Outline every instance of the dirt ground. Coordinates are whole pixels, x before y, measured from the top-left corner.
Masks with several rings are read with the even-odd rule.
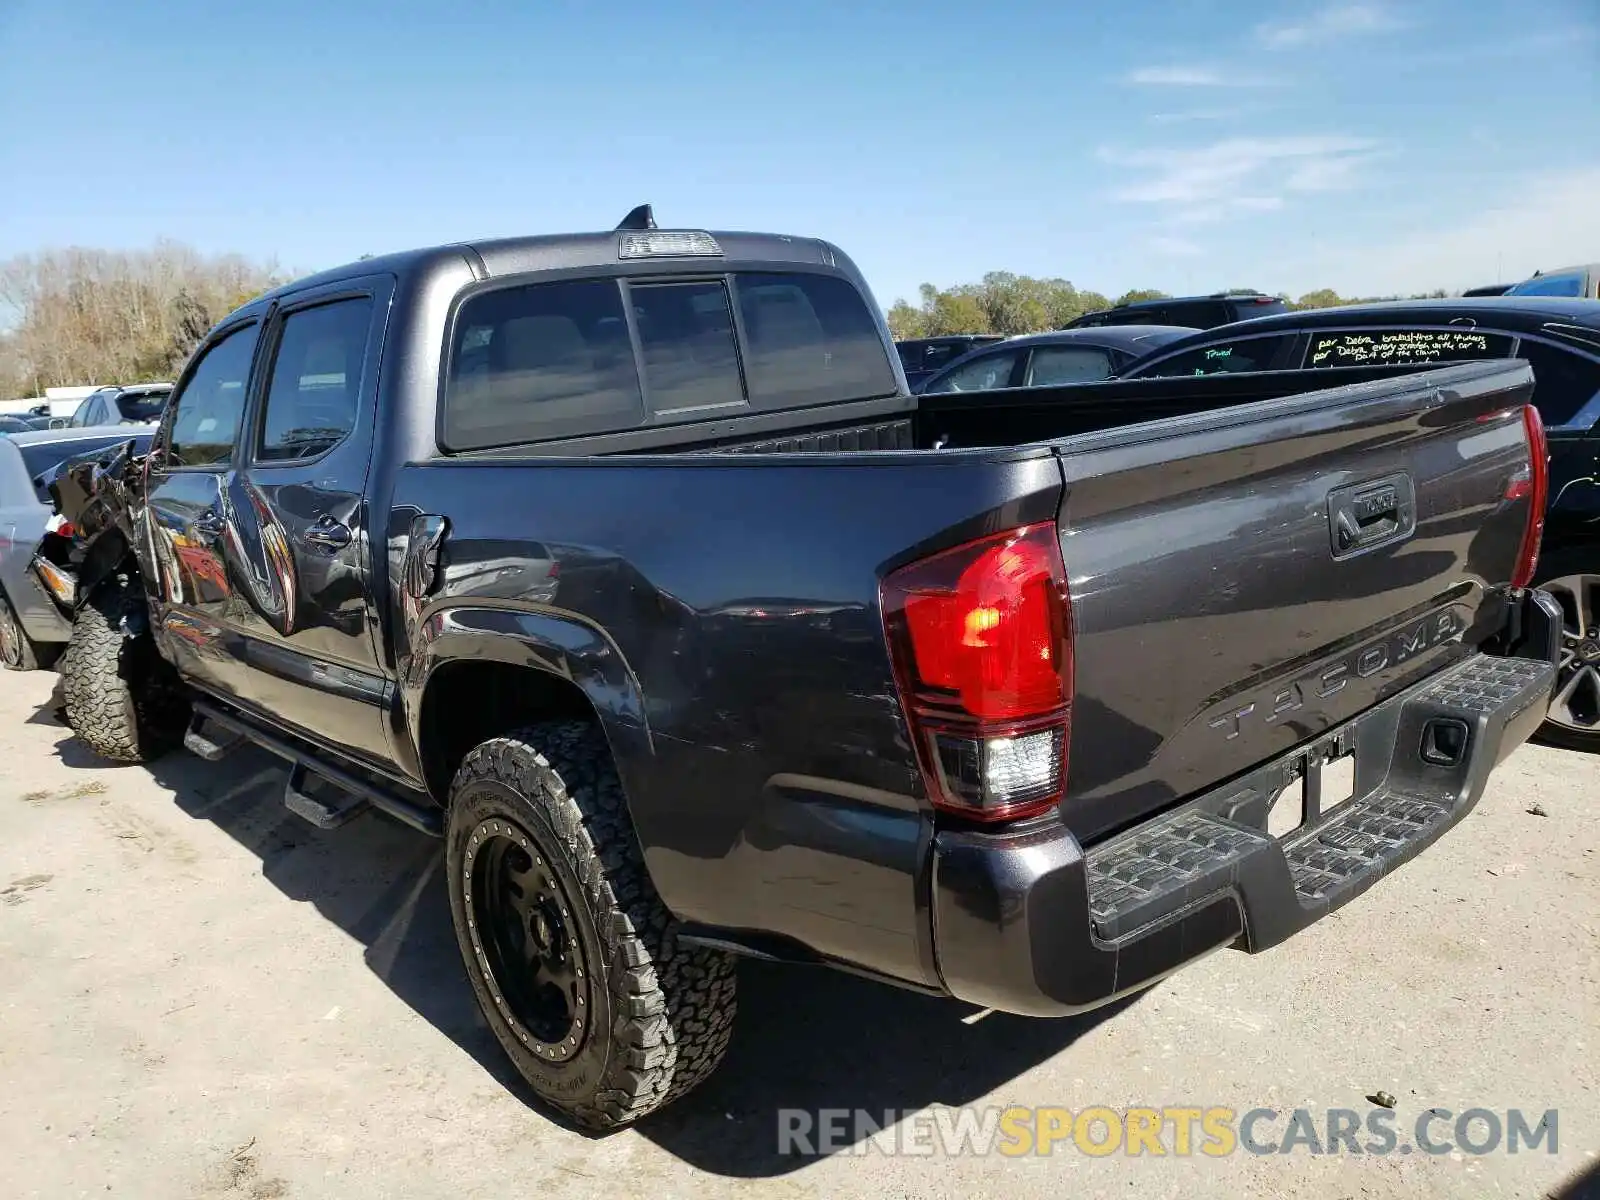
[[[517,1087],[474,1009],[449,930],[436,843],[376,816],[324,834],[284,811],[277,760],[249,751],[214,766],[180,753],[147,769],[110,767],[89,756],[48,713],[52,675],[0,675],[0,1195],[52,1197],[116,1194],[169,1198],[694,1196],[1316,1197],[1589,1195],[1600,1179],[1600,762],[1564,751],[1526,747],[1500,769],[1478,811],[1440,844],[1356,902],[1270,954],[1218,953],[1133,1001],[1087,1019],[1041,1022],[988,1014],[820,970],[743,964],[740,1026],[721,1073],[694,1097],[630,1132],[593,1139],[557,1124]],[[1178,1105],[1362,1110],[1376,1091],[1391,1093],[1402,1132],[1427,1108],[1559,1111],[1558,1152],[1370,1156],[1292,1154],[1094,1158],[1067,1147],[1048,1157],[778,1153],[778,1109],[916,1110],[960,1105]]]

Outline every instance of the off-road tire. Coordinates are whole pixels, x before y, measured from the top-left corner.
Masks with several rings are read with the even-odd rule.
[[[36,649],[23,628],[19,618],[4,591],[0,589],[0,668],[16,671],[32,671],[40,665]]]
[[[536,725],[480,744],[464,760],[451,784],[446,851],[452,918],[469,978],[482,1012],[508,1056],[539,1098],[586,1128],[603,1131],[626,1125],[687,1093],[712,1073],[727,1051],[735,1016],[735,965],[730,955],[678,943],[671,918],[649,879],[607,743],[596,728],[580,721]],[[511,821],[549,861],[571,905],[574,940],[590,980],[588,1038],[565,1063],[542,1060],[531,1050],[502,1009],[470,927],[473,838],[496,822]]]
[[[69,642],[60,662],[67,723],[81,740],[100,757],[119,762],[138,763],[152,760],[180,745],[190,717],[189,698],[172,668],[161,658],[147,629],[133,636],[124,631],[124,617],[142,617],[143,599],[128,585],[113,581],[101,586],[77,614]]]

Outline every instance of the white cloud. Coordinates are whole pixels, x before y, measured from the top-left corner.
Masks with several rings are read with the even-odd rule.
[[[1443,229],[1421,217],[1415,228],[1383,230],[1388,236],[1324,242],[1313,256],[1285,268],[1297,286],[1330,286],[1344,294],[1405,294],[1441,287],[1454,290],[1491,282],[1524,279],[1534,271],[1600,259],[1600,228],[1595,219],[1595,197],[1600,194],[1600,167],[1587,167],[1508,181],[1502,202]]]
[[[1242,212],[1269,212],[1283,207],[1282,192],[1318,192],[1351,186],[1356,172],[1380,145],[1372,139],[1346,136],[1233,137],[1183,150],[1101,151],[1103,161],[1147,173],[1144,179],[1116,190],[1117,199],[1166,207],[1170,221],[1187,224],[1209,223]]]
[[[1385,6],[1372,3],[1332,4],[1302,21],[1274,21],[1256,26],[1256,36],[1264,45],[1274,49],[1288,49],[1322,44],[1347,37],[1399,30],[1406,24]]]
[[[1207,121],[1218,121],[1231,119],[1248,113],[1250,109],[1242,107],[1230,108],[1207,108],[1155,113],[1146,118],[1153,124],[1174,124]]]
[[[1140,85],[1184,87],[1243,87],[1266,86],[1274,82],[1255,75],[1223,70],[1214,66],[1194,64],[1139,68],[1128,73],[1124,78],[1124,82]]]

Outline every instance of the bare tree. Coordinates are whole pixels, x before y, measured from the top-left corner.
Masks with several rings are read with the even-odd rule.
[[[20,256],[0,264],[0,312],[8,309],[14,320],[0,342],[0,390],[38,394],[51,385],[134,382],[172,377],[209,327],[235,308],[282,281],[273,264],[257,264],[237,255],[206,256],[178,243],[162,242],[147,250],[126,251],[68,248]]]

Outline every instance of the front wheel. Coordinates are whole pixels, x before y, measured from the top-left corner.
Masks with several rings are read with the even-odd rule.
[[[148,629],[130,630],[129,623],[142,627],[143,602],[132,585],[112,581],[101,586],[77,614],[69,643],[59,663],[67,724],[97,755],[116,762],[148,762],[180,744],[191,715],[188,698],[173,669],[161,658]]]
[[[1574,574],[1537,584],[1555,598],[1563,611],[1562,652],[1554,698],[1538,734],[1540,740],[1552,745],[1588,752],[1600,752],[1600,575]]]
[[[452,920],[478,1005],[513,1064],[540,1098],[588,1128],[602,1130],[623,1126],[687,1093],[709,1075],[727,1052],[735,1010],[735,966],[728,955],[679,944],[643,864],[608,747],[594,727],[581,723],[546,723],[482,743],[467,756],[452,783],[446,849]]]

